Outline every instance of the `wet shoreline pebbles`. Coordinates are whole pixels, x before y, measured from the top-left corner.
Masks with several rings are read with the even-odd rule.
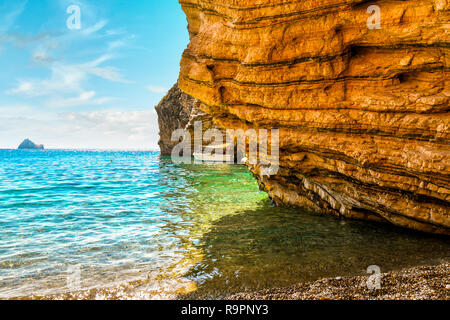
[[[423,266],[385,273],[381,274],[380,288],[369,289],[367,283],[370,275],[366,276],[345,277],[327,278],[307,283],[302,283],[284,288],[270,289],[252,292],[242,292],[228,297],[229,300],[450,300],[450,263],[444,263],[436,266]]]

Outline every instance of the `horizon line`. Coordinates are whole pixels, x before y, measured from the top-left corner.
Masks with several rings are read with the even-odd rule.
[[[8,148],[4,148],[0,147],[0,150],[12,150],[31,151],[35,150],[40,151],[57,150],[62,151],[66,150],[87,151],[160,151],[160,149],[156,148],[55,148],[35,149],[28,149]]]

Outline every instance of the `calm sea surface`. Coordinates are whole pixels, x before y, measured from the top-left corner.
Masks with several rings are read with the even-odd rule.
[[[174,298],[178,294],[196,292],[208,295],[229,293],[250,289],[284,286],[329,276],[365,274],[368,265],[378,265],[383,272],[416,265],[437,263],[450,260],[450,241],[446,238],[434,237],[385,225],[345,220],[310,213],[297,209],[273,207],[266,194],[259,191],[256,182],[245,167],[228,165],[175,165],[155,152],[73,151],[34,151],[0,150],[0,298],[29,297],[44,297],[69,294],[77,298]]]

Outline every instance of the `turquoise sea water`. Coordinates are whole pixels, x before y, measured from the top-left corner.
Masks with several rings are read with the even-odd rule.
[[[160,159],[158,152],[68,151],[34,151],[0,150],[0,298],[30,297],[35,296],[46,297],[71,293],[77,298],[175,298],[177,294],[197,292],[209,295],[230,293],[248,289],[283,286],[328,276],[363,274],[369,265],[377,265],[384,271],[450,260],[450,243],[448,238],[439,238],[386,225],[339,219],[310,213],[297,209],[274,207],[264,192],[260,192],[256,183],[245,167],[230,165],[175,165],[168,159]],[[79,270],[79,287],[73,287],[74,270]]]

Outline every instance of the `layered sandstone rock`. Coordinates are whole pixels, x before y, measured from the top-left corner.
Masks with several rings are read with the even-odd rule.
[[[449,2],[444,0],[382,1],[333,0],[180,0],[188,19],[191,41],[182,58],[179,85],[182,90],[204,103],[202,109],[211,115],[223,128],[280,128],[280,172],[275,176],[262,178],[258,165],[251,168],[261,185],[276,203],[303,206],[316,210],[349,217],[389,222],[402,226],[433,233],[450,234],[449,64],[450,60]],[[368,5],[377,5],[381,10],[381,29],[368,29]]]

